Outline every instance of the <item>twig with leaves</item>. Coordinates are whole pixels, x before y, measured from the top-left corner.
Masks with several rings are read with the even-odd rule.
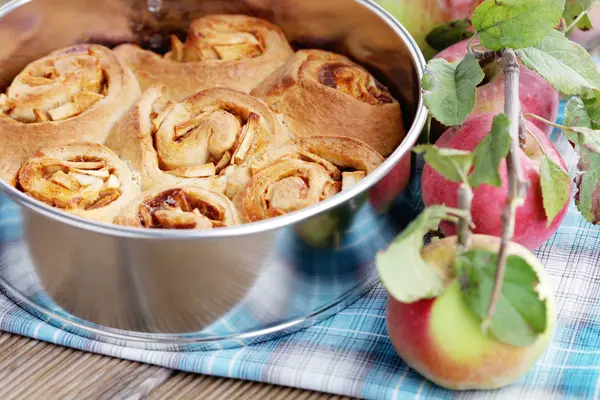
[[[506,264],[508,254],[507,250],[514,233],[516,212],[517,208],[524,203],[529,183],[524,176],[522,165],[519,157],[520,141],[520,133],[524,127],[521,123],[521,107],[519,97],[519,89],[520,67],[515,52],[511,49],[507,49],[502,52],[503,66],[505,78],[505,113],[510,121],[509,133],[510,137],[510,144],[507,161],[508,183],[508,196],[502,219],[503,229],[496,271],[494,286],[486,317],[483,323],[484,329],[487,330],[500,296],[504,280]]]
[[[515,314],[505,307],[512,301],[502,288],[506,275],[514,276],[514,268],[525,268],[526,263],[512,255],[517,213],[524,201],[539,201],[526,198],[530,185],[525,176],[521,162],[526,147],[536,146],[542,154],[538,156],[541,193],[548,227],[557,228],[557,218],[564,215],[570,196],[570,178],[555,150],[550,155],[536,136],[527,131],[527,120],[538,116],[522,115],[519,92],[519,72],[523,65],[536,72],[559,92],[576,97],[568,103],[564,130],[584,159],[587,169],[579,179],[580,193],[576,199],[582,214],[591,221],[600,221],[600,210],[593,212],[593,196],[597,197],[600,209],[600,85],[600,74],[589,54],[580,46],[570,41],[556,26],[588,26],[590,21],[585,15],[595,0],[571,0],[565,5],[564,0],[484,0],[470,17],[458,24],[454,21],[433,31],[427,40],[440,46],[450,46],[451,42],[469,38],[468,54],[456,63],[437,58],[429,61],[422,83],[425,104],[433,118],[444,126],[454,128],[451,134],[455,135],[476,107],[477,89],[486,76],[481,66],[500,62],[504,73],[505,96],[504,113],[498,110],[489,132],[471,152],[428,144],[418,145],[413,151],[424,154],[426,165],[447,181],[457,183],[459,209],[452,212],[453,219],[458,219],[456,269],[467,306],[480,318],[483,331],[508,344],[528,347],[545,328],[545,314],[541,311],[536,316],[521,314],[522,321],[517,324],[510,320]],[[472,248],[472,204],[481,185],[508,187],[506,202],[501,216],[502,228],[499,251],[493,254]],[[443,291],[443,280],[430,271],[426,280],[411,285],[411,299],[418,298],[419,288],[430,297]],[[544,310],[543,298],[537,295],[531,281],[522,282],[522,289],[532,294],[532,303],[539,302],[539,310]],[[437,209],[437,218],[424,217],[432,227],[435,221],[449,220],[438,215],[449,215]],[[506,186],[502,186],[499,169],[506,160]],[[392,287],[384,269],[380,273],[387,288]],[[397,240],[402,241],[412,236],[406,232]],[[489,271],[493,271],[493,285],[489,280]]]

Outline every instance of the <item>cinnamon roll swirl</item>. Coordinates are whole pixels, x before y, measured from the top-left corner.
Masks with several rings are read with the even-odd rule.
[[[372,148],[361,141],[351,138],[329,137],[310,137],[302,138],[265,153],[252,164],[252,177],[247,185],[239,192],[234,201],[244,221],[249,222],[267,219],[302,209],[315,204],[351,187],[378,167],[384,160],[382,156]]]
[[[17,188],[32,197],[49,205],[81,217],[103,222],[111,222],[123,206],[140,193],[140,189],[131,170],[108,147],[95,143],[74,143],[43,148],[35,152],[20,168],[17,178]]]
[[[401,142],[405,136],[400,105],[380,83],[367,71],[344,56],[319,50],[300,50],[286,64],[275,72],[253,90],[251,94],[264,100],[273,111],[282,115],[286,124],[294,134],[303,137],[324,135],[342,137],[353,137],[366,143],[385,156],[390,155]]]
[[[172,36],[171,50],[163,56],[142,49],[137,46],[128,44],[117,47],[115,51],[120,60],[134,71],[143,90],[155,84],[163,84],[167,86],[170,95],[177,101],[202,90],[215,87],[226,87],[249,92],[273,71],[285,63],[293,52],[284,35],[279,28],[264,20],[243,15],[212,15],[192,21],[189,27],[186,42],[181,42],[176,36]]]
[[[5,93],[0,93],[0,177],[14,182],[15,174],[19,167],[29,155],[39,148],[57,144],[63,144],[84,141],[103,143],[114,125],[137,99],[141,93],[138,85],[131,71],[121,65],[109,49],[98,45],[77,45],[58,50],[30,64],[19,74],[15,77]]]
[[[140,172],[144,190],[158,186],[181,185],[193,185],[226,194],[231,198],[249,180],[249,163],[253,156],[291,140],[291,134],[260,100],[232,89],[218,88],[205,90],[178,102],[169,101],[163,85],[146,90],[136,105],[117,127],[106,143]]]
[[[157,187],[141,194],[126,207],[122,211],[115,219],[116,224],[136,227],[160,229],[208,229],[231,226],[240,224],[240,219],[237,211],[229,199],[222,194],[206,190],[200,187],[188,186]]]

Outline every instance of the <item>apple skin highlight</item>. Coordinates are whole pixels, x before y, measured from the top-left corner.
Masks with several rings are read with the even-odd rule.
[[[541,356],[550,342],[556,322],[555,304],[552,296],[548,296],[547,304],[548,314],[547,329],[531,347],[521,348],[502,343],[483,334],[476,317],[467,307],[463,300],[458,281],[454,280],[438,298],[422,300],[409,304],[403,304],[390,296],[387,306],[387,323],[389,336],[400,357],[412,368],[437,385],[454,390],[491,389],[503,387],[512,383],[525,374]],[[439,269],[450,269],[456,254],[456,237],[450,237],[423,248],[422,255],[424,260]],[[547,285],[545,273],[541,264],[528,250],[512,242],[509,248],[509,254],[519,255],[527,260],[534,268],[540,277],[541,285]],[[472,248],[497,252],[500,242],[498,238],[481,235],[474,235]]]
[[[525,202],[516,212],[516,225],[513,240],[532,250],[538,248],[554,234],[562,222],[568,209],[568,202],[548,227],[543,203],[540,176],[540,163],[538,157],[543,156],[539,150],[533,149],[529,155],[522,149],[520,156],[525,177],[530,183]],[[472,216],[475,226],[473,233],[483,234],[500,237],[502,232],[502,223],[501,219],[508,193],[508,180],[505,160],[502,160],[499,171],[502,183],[500,188],[485,184],[473,190]],[[452,128],[446,131],[436,143],[437,147],[473,151],[479,143],[491,130],[494,113],[485,113],[470,118],[460,127]],[[426,206],[441,205],[458,208],[458,194],[459,184],[449,181],[440,175],[427,164],[422,173],[422,190],[423,200]],[[549,157],[566,171],[565,162],[544,133],[528,121],[527,128],[541,145]],[[456,235],[456,228],[454,224],[443,221],[439,226],[445,236]],[[537,143],[533,138],[529,138],[529,145]],[[571,187],[569,197],[571,198]]]

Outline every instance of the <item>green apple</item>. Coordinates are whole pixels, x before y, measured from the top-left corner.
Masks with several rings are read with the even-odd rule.
[[[453,278],[453,267],[456,254],[456,237],[449,237],[424,247],[421,252],[422,259],[437,270],[442,276],[450,277],[444,290],[439,296],[406,304],[390,296],[387,307],[387,323],[389,335],[396,350],[408,365],[433,382],[443,387],[456,390],[485,389],[495,389],[511,384],[527,372],[546,349],[551,339],[556,323],[556,316],[554,300],[548,287],[548,279],[542,265],[534,255],[523,246],[513,243],[509,247],[509,255],[517,255],[524,259],[538,275],[539,282],[536,291],[548,293],[546,300],[547,313],[546,330],[528,347],[518,347],[500,342],[482,331],[481,320],[466,306],[458,279]],[[499,251],[500,239],[491,236],[473,235],[472,250]]]

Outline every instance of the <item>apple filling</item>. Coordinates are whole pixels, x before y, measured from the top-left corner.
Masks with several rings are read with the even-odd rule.
[[[225,208],[216,202],[201,197],[191,191],[189,192],[184,189],[178,188],[167,190],[141,203],[138,213],[141,225],[146,228],[167,229],[209,229],[228,226],[233,221],[230,221]]]
[[[308,152],[300,152],[297,158],[284,158],[279,160],[259,173],[252,179],[252,183],[263,182],[259,195],[262,201],[266,214],[270,217],[281,215],[305,208],[329,198],[342,191],[350,188],[367,175],[365,171],[342,171],[328,161]]]
[[[161,171],[183,178],[204,178],[219,175],[229,176],[228,195],[232,196],[248,181],[250,170],[243,166],[256,140],[264,129],[261,125],[261,115],[229,104],[204,107],[200,110],[192,110],[184,103],[177,104],[160,99],[153,104],[151,116],[153,140]]]
[[[340,184],[332,179],[323,166],[299,160],[285,160],[266,169],[256,176],[256,181],[261,181],[264,175],[267,179],[260,189],[258,194],[268,217],[274,217],[305,208],[333,196],[341,190]]]
[[[366,71],[360,67],[341,63],[330,63],[320,66],[318,73],[318,81],[324,85],[336,89],[361,101],[373,105],[392,103],[394,101],[389,92]]]
[[[103,159],[92,157],[76,157],[65,161],[52,158],[36,158],[35,156],[21,167],[17,183],[23,192],[54,207],[70,210],[75,209],[92,210],[104,207],[121,197],[121,182],[115,173],[115,169]]]
[[[251,32],[237,31],[234,26],[219,25],[217,26],[209,26],[191,31],[185,43],[179,40],[179,38],[173,35],[171,37],[171,51],[166,54],[165,57],[172,60],[182,62],[187,62],[211,60],[232,61],[253,58],[259,56],[264,52],[265,48],[264,44],[258,36]]]
[[[91,107],[105,96],[108,89],[108,82],[98,59],[90,48],[83,53],[70,53],[63,55],[43,58],[30,64],[15,78],[5,94],[0,94],[0,115],[4,114],[17,121],[28,123],[64,120],[79,115]]]

